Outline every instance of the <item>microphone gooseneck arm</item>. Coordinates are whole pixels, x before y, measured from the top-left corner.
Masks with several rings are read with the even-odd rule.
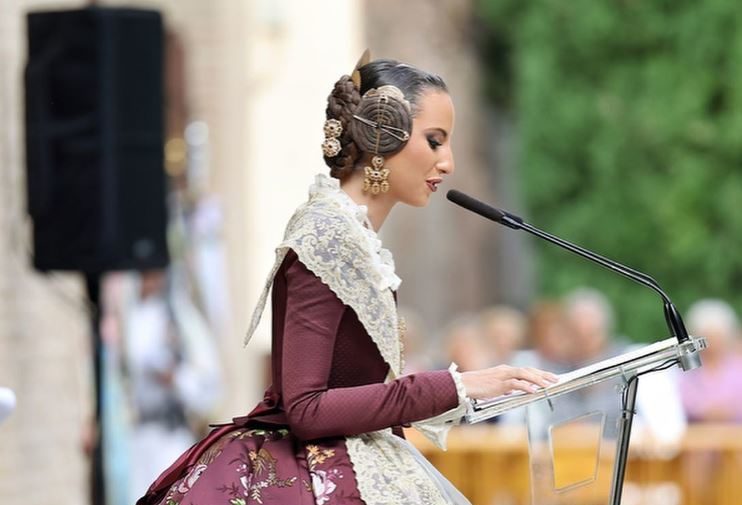
[[[689,337],[679,312],[668,296],[651,276],[638,271],[539,229],[526,222],[520,217],[503,210],[495,208],[457,190],[450,190],[447,194],[447,198],[452,202],[464,208],[503,225],[516,230],[522,230],[596,263],[612,271],[650,288],[660,295],[664,303],[664,311],[665,319],[672,336],[676,337],[680,343],[687,341]]]

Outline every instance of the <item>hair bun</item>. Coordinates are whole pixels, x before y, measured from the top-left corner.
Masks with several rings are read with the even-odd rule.
[[[411,107],[401,91],[396,86],[387,85],[367,91],[362,97],[354,115],[354,119],[350,125],[350,134],[360,150],[367,153],[386,155],[395,153],[402,149],[408,140],[411,129]]]
[[[356,162],[361,155],[349,131],[349,126],[353,121],[353,114],[356,110],[361,99],[360,93],[356,88],[350,76],[345,75],[338,80],[328,98],[328,103],[326,111],[326,119],[337,119],[341,123],[342,133],[338,139],[341,149],[337,155],[329,157],[325,154],[324,159],[330,169],[331,176],[341,179],[350,174]]]

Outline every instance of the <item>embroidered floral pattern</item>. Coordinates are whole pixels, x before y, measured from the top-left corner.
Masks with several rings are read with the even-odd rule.
[[[258,503],[263,503],[262,496],[262,491],[267,488],[272,486],[279,487],[287,487],[292,486],[297,479],[296,476],[282,480],[278,478],[276,468],[277,461],[268,450],[262,448],[257,451],[251,450],[247,453],[247,460],[241,458],[232,462],[238,464],[237,471],[241,474],[240,479],[244,495],[249,497]],[[233,504],[229,502],[233,505],[243,505],[237,503]]]
[[[207,464],[199,464],[194,466],[194,467],[180,484],[177,489],[178,492],[184,494],[188,492],[193,486],[198,479],[207,468]]]
[[[343,474],[337,468],[323,469],[317,468],[327,460],[335,456],[335,451],[332,449],[322,449],[315,445],[309,445],[306,447],[307,453],[307,462],[312,482],[310,487],[315,497],[316,505],[323,505],[330,500],[330,495],[337,489],[337,480],[343,478]]]
[[[243,451],[238,458],[230,461],[230,465],[236,465],[236,470],[239,476],[240,489],[235,489],[236,485],[221,490],[231,493],[234,499],[230,500],[230,505],[245,505],[245,496],[258,503],[263,503],[262,491],[270,487],[291,487],[297,479],[296,476],[285,479],[280,479],[277,474],[277,460],[265,447],[260,449]],[[237,432],[237,438],[261,436],[267,439],[280,439],[288,435],[288,430],[283,430],[272,432],[261,430],[249,430],[244,432]]]
[[[297,476],[284,479],[279,478],[277,471],[277,459],[266,449],[262,447],[256,450],[243,446],[238,456],[228,462],[229,467],[233,467],[236,473],[235,479],[228,479],[229,483],[216,488],[219,492],[228,496],[230,505],[247,505],[249,498],[250,502],[263,503],[263,492],[271,487],[283,488],[292,486],[298,478]],[[259,429],[250,430],[236,430],[224,436],[204,453],[181,481],[172,487],[164,502],[167,505],[180,505],[180,499],[191,491],[196,483],[209,467],[222,453],[227,444],[233,441],[248,438],[259,437],[264,443],[284,439],[289,436],[289,431],[285,429],[270,431]]]

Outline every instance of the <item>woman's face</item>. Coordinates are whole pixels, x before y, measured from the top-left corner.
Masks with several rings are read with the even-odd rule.
[[[445,176],[453,173],[455,169],[453,155],[450,142],[454,126],[454,109],[452,101],[448,93],[435,89],[430,89],[420,96],[416,115],[413,119],[412,131],[408,142],[400,152],[387,158],[385,164],[390,171],[388,180],[390,185],[389,194],[394,200],[418,207],[426,205],[432,193],[436,191]]]

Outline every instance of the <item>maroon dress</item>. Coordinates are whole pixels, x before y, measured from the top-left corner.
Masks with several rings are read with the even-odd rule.
[[[251,413],[228,424],[217,426],[209,435],[186,452],[155,481],[137,505],[220,505],[275,504],[302,505],[362,504],[353,468],[346,450],[345,437],[392,427],[396,435],[403,436],[401,426],[438,415],[459,405],[456,386],[449,372],[445,370],[412,374],[384,383],[389,368],[352,309],[342,303],[334,293],[300,262],[294,251],[289,251],[273,281],[272,302],[272,382],[263,400]]]

